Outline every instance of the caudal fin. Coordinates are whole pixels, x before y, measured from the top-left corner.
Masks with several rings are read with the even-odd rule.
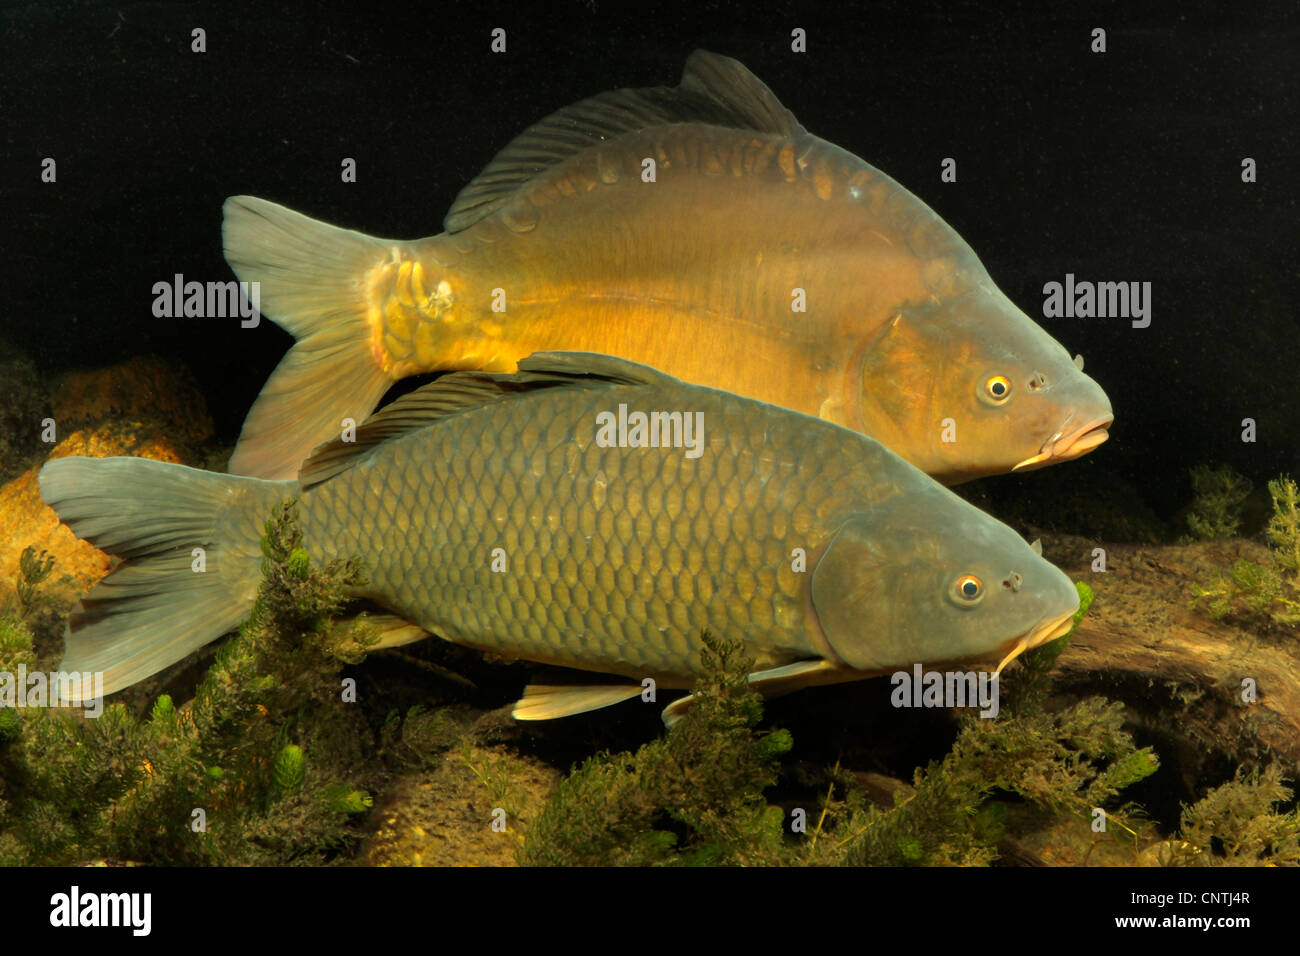
[[[275,502],[292,494],[294,485],[223,475],[146,459],[69,457],[49,461],[38,474],[42,498],[79,537],[127,560],[93,588],[70,616],[61,672],[103,672],[103,693],[121,690],[169,666],[237,626],[249,614],[260,579],[259,528]]]
[[[322,223],[265,200],[236,195],[224,203],[223,241],[226,259],[241,281],[259,283],[260,310],[298,339],[267,382],[248,415],[228,467],[231,473],[274,479],[296,478],[299,465],[317,445],[339,436],[344,417],[361,423],[395,380],[378,365],[371,343],[365,275],[388,256],[393,243]]]

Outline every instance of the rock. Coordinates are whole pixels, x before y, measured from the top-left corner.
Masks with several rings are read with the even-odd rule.
[[[17,578],[21,553],[29,545],[48,552],[55,560],[53,575],[42,585],[42,593],[58,601],[73,600],[110,571],[112,559],[86,542],[77,539],[40,497],[37,477],[41,466],[36,464],[0,489],[0,524],[6,529],[6,537],[0,540],[0,581],[10,584]],[[181,462],[174,448],[151,427],[146,434],[115,424],[106,424],[95,429],[74,432],[56,446],[49,458],[80,455],[95,457],[130,455],[171,462]]]
[[[539,759],[499,746],[473,746],[463,751],[450,753],[439,769],[400,777],[381,806],[376,807],[374,816],[381,823],[364,845],[360,859],[368,866],[516,866],[515,856],[529,824],[535,820],[562,775]],[[494,810],[504,810],[504,831],[493,829]]]
[[[97,371],[72,373],[63,377],[52,400],[57,436],[63,436],[47,457],[86,456],[91,457],[134,456],[182,464],[200,464],[204,455],[198,444],[211,434],[212,424],[202,398],[187,373],[154,358],[142,358]],[[10,589],[18,573],[20,554],[29,545],[49,552],[55,559],[53,574],[41,587],[41,593],[55,603],[72,602],[110,570],[113,559],[76,537],[40,499],[37,476],[44,461],[39,461],[0,488],[0,526],[7,532],[0,542],[0,596]]]
[[[145,356],[102,369],[67,373],[57,383],[52,400],[53,416],[61,433],[114,419],[131,419],[156,422],[166,426],[171,441],[203,442],[211,436],[213,425],[201,392],[187,370],[157,357]]]
[[[1241,622],[1217,621],[1192,608],[1192,586],[1243,557],[1264,560],[1264,547],[1238,538],[1165,547],[1107,544],[1107,573],[1090,572],[1091,549],[1062,547],[1044,537],[1045,550],[1070,576],[1088,582],[1095,592],[1094,604],[1058,661],[1054,687],[1059,693],[1099,694],[1125,702],[1132,721],[1156,733],[1186,743],[1180,756],[1189,790],[1194,791],[1215,757],[1231,765],[1268,749],[1287,762],[1300,762],[1300,642],[1282,630],[1254,632]],[[1162,761],[1176,755],[1162,747]]]

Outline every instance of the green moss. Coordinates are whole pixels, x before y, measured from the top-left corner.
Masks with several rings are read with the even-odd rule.
[[[1237,561],[1228,573],[1220,571],[1206,584],[1192,586],[1193,606],[1201,608],[1213,619],[1238,618],[1254,622],[1291,626],[1300,624],[1300,490],[1291,478],[1283,476],[1268,483],[1273,512],[1266,533],[1270,549],[1270,561],[1263,564],[1244,559]]]
[[[1190,470],[1194,499],[1185,519],[1192,536],[1201,539],[1225,538],[1236,535],[1240,526],[1242,506],[1252,490],[1252,482],[1227,466],[1213,467],[1202,465]]]
[[[741,644],[719,640],[705,632],[701,676],[695,690],[693,704],[665,736],[642,746],[635,753],[599,754],[587,760],[561,783],[527,833],[519,861],[533,865],[630,865],[705,864],[739,865],[780,862],[787,853],[783,845],[781,808],[768,805],[762,793],[776,781],[778,758],[793,746],[788,732],[757,730],[762,713],[761,699],[747,684],[752,662],[740,656]]]

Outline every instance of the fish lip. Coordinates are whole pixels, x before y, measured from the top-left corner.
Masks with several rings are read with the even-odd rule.
[[[1040,646],[1067,634],[1071,628],[1076,610],[1071,610],[1061,615],[1046,618],[1032,627],[1016,641],[994,672],[999,675],[1003,668],[1022,653]]]
[[[1012,468],[1012,472],[1035,470],[1051,464],[1070,460],[1079,457],[1104,443],[1109,437],[1108,429],[1113,422],[1113,413],[1093,419],[1083,426],[1067,434],[1060,430],[1046,440],[1040,448],[1039,453],[1020,462]]]

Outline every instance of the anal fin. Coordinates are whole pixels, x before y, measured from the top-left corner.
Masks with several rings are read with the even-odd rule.
[[[614,705],[640,695],[644,689],[640,684],[598,684],[594,685],[527,685],[523,697],[516,703],[511,716],[517,720],[548,720],[587,712]]]

